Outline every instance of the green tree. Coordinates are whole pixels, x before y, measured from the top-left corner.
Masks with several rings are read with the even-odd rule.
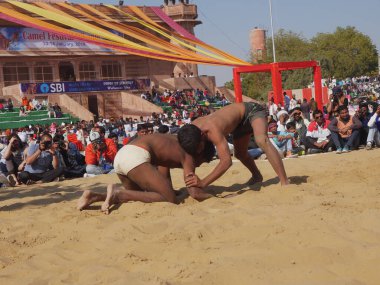
[[[378,53],[375,46],[370,38],[362,33],[356,30],[356,28],[348,26],[347,28],[338,27],[334,33],[322,33],[318,34],[311,40],[311,44],[315,59],[320,61],[324,78],[334,76],[341,79],[343,78],[370,74],[377,70],[378,58]]]
[[[375,46],[369,37],[359,32],[353,27],[348,27],[344,28],[338,27],[334,33],[322,33],[317,35],[309,41],[300,34],[295,33],[291,31],[279,30],[275,36],[276,56],[276,62],[300,61],[315,60],[319,61],[322,67],[322,75],[324,78],[334,76],[341,79],[349,77],[372,74],[377,70],[378,58],[378,54]],[[266,97],[267,92],[272,90],[271,77],[269,73],[242,74],[242,86],[243,94],[255,98]],[[313,77],[311,69],[301,69],[282,72],[283,88],[290,89],[305,88],[313,81]],[[258,63],[266,63],[273,62],[272,45],[271,39],[267,39],[267,43],[268,53],[267,60]],[[226,82],[225,86],[233,89],[233,82]],[[250,61],[254,64],[252,58]]]

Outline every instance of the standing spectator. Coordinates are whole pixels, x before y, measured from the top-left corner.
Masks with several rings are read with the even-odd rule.
[[[360,120],[355,116],[349,115],[348,108],[344,105],[338,107],[339,116],[331,121],[328,127],[331,132],[332,139],[337,150],[336,151],[337,154],[346,153],[353,149],[358,147],[359,141],[358,143],[359,135],[359,130],[362,126]]]
[[[4,107],[6,108],[8,112],[13,112],[13,103],[10,97],[7,102],[7,105]]]
[[[22,104],[20,105],[26,108],[29,106],[29,101],[25,95],[22,99]]]
[[[308,119],[310,122],[310,108],[309,103],[308,103],[306,98],[304,98],[302,103],[300,107],[304,118]]]
[[[272,116],[276,116],[277,114],[277,106],[274,102],[274,100],[272,97],[270,101],[269,99],[268,105],[269,115]]]
[[[310,103],[309,101],[310,108],[310,112],[312,113],[318,109],[317,103],[314,98],[311,98]]]
[[[284,106],[286,111],[288,112],[289,110],[290,103],[290,99],[289,95],[285,92],[283,93],[284,99],[284,104],[285,104]]]
[[[59,103],[55,103],[55,105],[53,107],[55,113],[55,117],[57,118],[61,118],[62,116],[62,112],[61,107],[57,104]]]
[[[50,182],[58,178],[63,174],[63,168],[59,167],[59,161],[56,153],[52,143],[52,138],[50,134],[42,135],[40,143],[32,144],[29,146],[27,155],[26,162],[25,170],[19,174],[19,181],[25,184],[28,184],[32,181]]]
[[[297,101],[294,97],[294,95],[290,101],[289,110],[292,110],[297,107]]]
[[[47,110],[48,108],[48,113],[47,113],[50,119],[51,117],[52,119],[52,115],[55,119],[56,115],[54,109],[54,108],[50,102],[48,106]]]

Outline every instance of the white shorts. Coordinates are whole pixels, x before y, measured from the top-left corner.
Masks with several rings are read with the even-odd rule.
[[[148,151],[141,147],[133,145],[125,145],[118,151],[115,157],[114,162],[114,166],[115,172],[122,175],[127,176],[130,171],[140,165],[147,162],[150,163],[151,159],[150,153]]]

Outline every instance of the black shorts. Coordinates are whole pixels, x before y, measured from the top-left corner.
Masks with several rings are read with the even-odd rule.
[[[251,122],[257,118],[262,118],[266,119],[267,118],[267,114],[265,108],[261,105],[257,103],[253,102],[244,102],[245,110],[245,112],[242,120],[235,130],[232,132],[233,138],[239,138],[244,136],[248,134],[252,134],[253,132],[252,125],[251,127]]]

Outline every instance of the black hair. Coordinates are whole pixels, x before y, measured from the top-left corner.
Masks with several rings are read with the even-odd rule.
[[[338,114],[339,113],[344,110],[348,110],[348,107],[345,105],[341,105],[340,107],[339,105],[337,112],[338,110]]]
[[[296,124],[294,122],[290,122],[286,124],[286,129],[289,129],[294,128],[295,129],[296,128]]]
[[[169,127],[166,125],[160,125],[158,129],[158,133],[160,133],[165,134],[169,132]]]
[[[110,133],[108,136],[109,139],[116,138],[118,138],[118,135],[115,133]]]
[[[302,112],[300,107],[296,107],[292,109],[291,112],[292,114],[295,110],[296,111]]]
[[[214,146],[212,142],[207,140],[205,143],[203,152],[203,156],[206,162],[208,163],[214,158],[216,151]]]
[[[64,141],[64,139],[63,135],[59,134],[56,134],[53,139],[53,142],[57,142]]]
[[[201,131],[197,126],[190,124],[184,126],[179,130],[177,134],[179,143],[184,150],[189,154],[193,156],[195,156],[197,152],[198,147],[201,141],[201,137],[202,135]]]
[[[147,129],[147,125],[144,123],[140,124],[138,124],[137,127],[137,131],[139,131]]]
[[[98,126],[95,128],[99,129],[99,133],[104,135],[105,133],[106,132],[104,127],[102,126]]]
[[[320,114],[324,115],[323,114],[323,112],[321,110],[317,109],[314,111],[313,112],[313,117],[315,117],[315,115]]]
[[[153,123],[145,123],[147,130],[149,128],[153,128],[154,124],[153,126]]]

